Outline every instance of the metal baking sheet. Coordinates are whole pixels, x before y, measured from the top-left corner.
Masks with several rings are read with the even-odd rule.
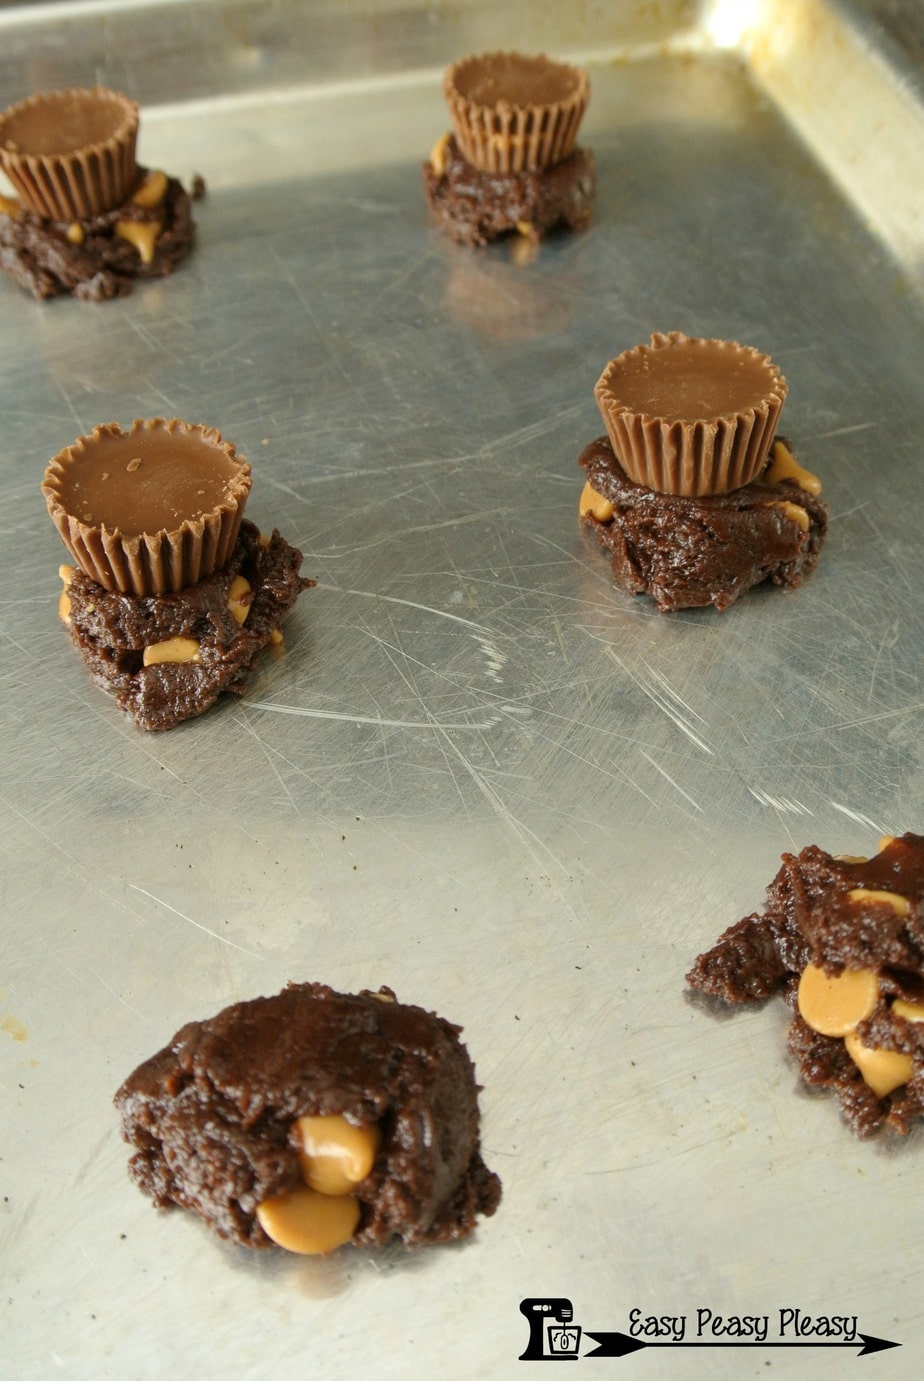
[[[4,475],[2,768],[5,940],[0,1005],[3,1092],[0,1371],[12,1377],[520,1377],[525,1297],[567,1297],[585,1331],[628,1331],[632,1314],[670,1316],[743,1315],[856,1316],[858,1330],[902,1344],[863,1365],[905,1378],[924,1343],[918,1261],[922,1137],[858,1144],[827,1099],[804,1095],[786,1058],[783,1004],[717,1020],[686,1000],[683,973],[726,925],[759,905],[782,852],[815,841],[834,852],[870,853],[880,833],[922,828],[922,245],[913,162],[880,216],[866,179],[872,144],[893,158],[920,115],[920,7],[906,4],[380,6],[354,4],[56,4],[0,8],[2,104],[40,88],[106,79],[143,99],[141,158],[208,181],[195,256],[174,276],[110,304],[36,303],[2,280],[0,461]],[[484,1156],[505,1182],[501,1210],[460,1248],[303,1259],[224,1248],[186,1214],[158,1215],[130,1183],[111,1098],[122,1078],[187,1020],[309,977],[349,990],[381,984],[462,1024],[482,1082]],[[251,516],[300,545],[318,586],[298,603],[281,658],[265,660],[247,695],[163,736],[140,734],[87,679],[56,619],[60,547],[37,488],[50,455],[100,421],[162,414],[216,424],[254,463]],[[577,529],[578,453],[601,429],[591,389],[607,358],[659,328],[744,339],[773,354],[790,382],[784,429],[824,484],[833,522],[819,569],[799,593],[754,592],[729,611],[662,616],[613,588],[603,554]],[[599,159],[599,194],[593,228],[527,256],[517,243],[474,254],[439,238],[424,216],[418,165],[447,123],[438,75],[461,52],[516,43],[580,57],[594,83],[585,136]],[[710,1346],[590,1360],[581,1370],[641,1377],[841,1377],[855,1354],[829,1348]],[[860,112],[867,135],[851,161],[833,135]],[[812,106],[810,68],[825,78]]]

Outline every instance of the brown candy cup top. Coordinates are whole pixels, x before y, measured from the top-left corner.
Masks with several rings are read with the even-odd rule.
[[[544,56],[526,56],[516,53],[493,53],[461,60],[451,69],[453,86],[460,96],[481,106],[494,107],[504,104],[526,108],[566,101],[577,95],[586,77],[579,69],[553,61]]]
[[[85,218],[119,206],[131,192],[137,175],[135,152],[138,124],[138,106],[122,94],[102,87],[38,93],[0,113],[0,164],[28,209],[50,219]]]
[[[594,390],[614,451],[630,478],[658,490],[690,496],[724,492],[744,485],[756,476],[766,459],[787,391],[785,379],[767,355],[733,341],[689,337],[680,332],[652,335],[651,343],[627,350],[608,363]]]
[[[589,81],[584,70],[543,56],[528,56],[513,52],[496,52],[463,58],[446,70],[443,87],[459,145],[465,158],[482,171],[507,173],[551,167],[572,153],[589,96]]]
[[[237,536],[251,482],[250,466],[216,430],[176,420],[136,420],[127,432],[114,423],[102,425],[60,452],[48,466],[42,488],[51,516],[80,568],[107,588],[140,594],[174,591],[195,583],[224,564]]]
[[[0,115],[0,144],[11,153],[42,156],[66,154],[101,144],[120,133],[129,123],[131,105],[124,97],[103,88],[46,93],[30,98]]]

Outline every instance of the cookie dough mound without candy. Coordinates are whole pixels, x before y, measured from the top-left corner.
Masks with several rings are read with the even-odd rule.
[[[764,913],[749,915],[725,931],[712,949],[700,955],[686,978],[691,987],[731,1005],[758,1001],[780,992],[795,1010],[788,1043],[807,1084],[831,1090],[839,1099],[843,1115],[857,1135],[868,1136],[887,1126],[904,1135],[924,1111],[924,836],[908,833],[880,840],[880,851],[872,858],[833,857],[814,845],[797,855],[784,854],[780,870],[768,888]]]
[[[359,1245],[383,1245],[398,1237],[408,1246],[451,1241],[469,1235],[479,1214],[492,1215],[500,1201],[500,1182],[481,1160],[475,1069],[454,1025],[419,1007],[400,1004],[388,989],[345,996],[320,983],[290,984],[278,995],[235,1004],[209,1020],[191,1023],[125,1081],[115,1098],[125,1139],[136,1147],[130,1166],[133,1177],[158,1206],[190,1208],[219,1236],[253,1248],[266,1248],[273,1242],[261,1223],[277,1226],[276,1208],[285,1211],[305,1193],[304,1120],[337,1119],[350,1135],[367,1133],[371,1149],[360,1179],[348,1187],[356,1225],[341,1239]]]

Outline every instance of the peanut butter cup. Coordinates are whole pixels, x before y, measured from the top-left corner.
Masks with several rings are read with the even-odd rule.
[[[613,450],[624,473],[633,481],[662,493],[691,497],[725,493],[743,487],[760,473],[767,459],[787,391],[785,379],[770,358],[751,347],[724,340],[695,338],[676,331],[665,334],[653,333],[650,344],[627,349],[608,363],[594,390]]]
[[[454,130],[438,139],[422,169],[426,200],[439,227],[459,242],[476,247],[514,233],[535,244],[555,228],[581,229],[589,222],[595,189],[596,174],[593,153],[576,147],[577,133],[590,96],[589,79],[582,69],[541,56],[526,56],[513,52],[495,52],[462,58],[447,69],[442,83]]]
[[[579,68],[541,56],[526,56],[513,52],[495,52],[461,59],[446,71],[443,87],[459,146],[465,158],[482,172],[505,173],[540,170],[561,162],[572,152],[589,97],[589,83],[586,73]]]
[[[48,465],[42,487],[48,510],[62,538],[80,569],[106,589],[141,596],[181,591],[224,567],[236,542],[251,482],[250,464],[213,428],[157,418],[135,421],[127,432],[115,423],[103,424],[61,451]]]
[[[137,180],[135,153],[139,118],[137,105],[122,94],[100,87],[38,93],[0,113],[0,165],[12,183],[26,208],[40,217],[64,222],[85,220],[115,208],[127,199]]]

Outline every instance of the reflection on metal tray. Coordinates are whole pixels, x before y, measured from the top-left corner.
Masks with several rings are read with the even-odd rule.
[[[877,3],[540,4],[79,3],[0,8],[0,97],[103,79],[141,98],[143,160],[209,183],[189,264],[118,303],[36,302],[0,279],[5,517],[3,779],[7,949],[0,995],[4,1090],[4,1359],[12,1376],[325,1376],[519,1376],[526,1297],[569,1298],[584,1360],[592,1331],[628,1331],[630,1314],[857,1315],[861,1331],[901,1341],[900,1359],[924,1342],[913,1271],[917,1235],[908,1204],[922,1142],[857,1144],[828,1100],[803,1096],[785,1056],[782,1003],[720,1021],[685,1001],[683,977],[694,955],[761,900],[782,851],[816,841],[834,852],[869,853],[879,834],[922,828],[921,186],[912,161],[921,125],[920,6]],[[505,1181],[501,1210],[459,1249],[304,1260],[223,1249],[185,1215],[156,1215],[131,1184],[110,1098],[127,1072],[186,1021],[293,979],[320,979],[346,990],[386,985],[463,1025],[482,1085],[484,1157]],[[86,678],[56,620],[60,546],[37,489],[48,457],[100,421],[158,414],[217,425],[254,464],[250,516],[301,546],[318,587],[295,608],[283,658],[264,662],[246,696],[164,736],[137,733]],[[797,594],[756,591],[727,611],[664,616],[613,589],[604,556],[577,528],[578,452],[602,430],[591,389],[607,358],[659,329],[738,338],[769,352],[789,379],[784,428],[826,489],[832,529],[818,570]],[[586,61],[594,90],[584,136],[597,155],[600,194],[591,230],[549,242],[525,262],[509,243],[475,254],[441,239],[426,223],[418,165],[447,124],[438,75],[461,52],[524,44]],[[737,1377],[772,1360],[775,1376],[841,1376],[838,1352],[714,1350],[623,1360],[655,1377]]]

